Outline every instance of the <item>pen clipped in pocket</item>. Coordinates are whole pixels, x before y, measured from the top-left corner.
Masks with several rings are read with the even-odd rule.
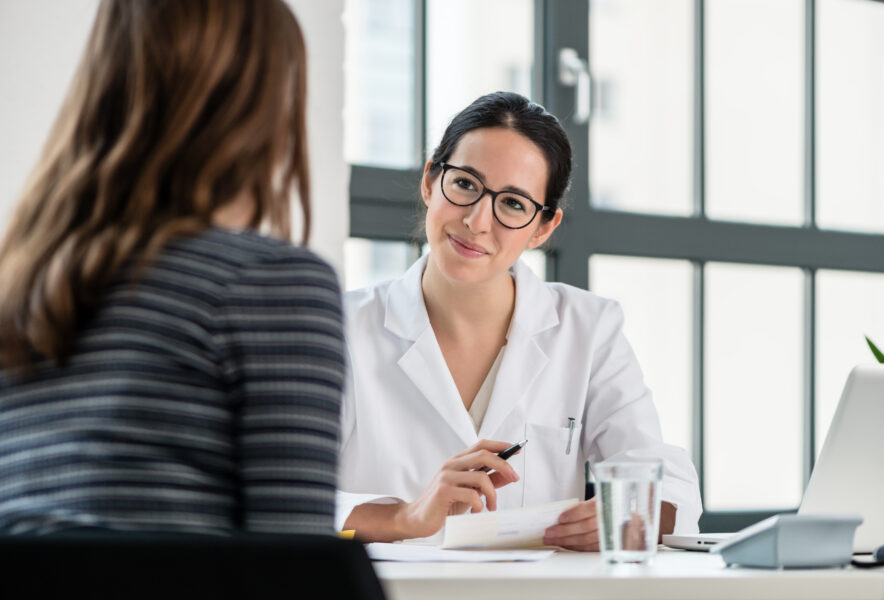
[[[525,487],[524,506],[559,500],[570,497],[584,497],[585,478],[580,449],[582,426],[576,419],[573,423],[566,421],[560,426],[556,426],[527,423],[525,437],[531,441],[523,450],[525,454],[525,470],[523,476]],[[570,454],[566,452],[570,440]]]

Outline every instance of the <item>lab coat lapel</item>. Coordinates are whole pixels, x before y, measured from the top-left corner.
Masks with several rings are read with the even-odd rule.
[[[386,302],[385,327],[394,334],[414,342],[398,361],[398,365],[424,397],[440,415],[444,424],[452,429],[466,446],[474,444],[478,439],[473,423],[464,407],[458,391],[439,347],[428,318],[420,285],[420,280],[427,260],[424,256],[414,264],[403,277],[391,284]]]
[[[423,395],[441,416],[445,424],[455,431],[466,446],[476,443],[478,439],[473,423],[463,404],[440,350],[431,326],[427,328],[397,363]]]
[[[517,261],[512,270],[516,283],[516,303],[501,365],[496,378],[491,398],[478,435],[483,439],[497,439],[499,427],[518,405],[527,400],[527,391],[547,365],[549,358],[535,338],[536,334],[555,326],[559,323],[555,302],[552,294],[543,281],[536,277],[522,261]]]

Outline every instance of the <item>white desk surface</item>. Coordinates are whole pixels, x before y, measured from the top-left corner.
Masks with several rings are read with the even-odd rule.
[[[884,568],[866,570],[851,568],[783,570],[728,568],[718,555],[661,549],[651,565],[606,565],[597,553],[558,553],[540,562],[482,563],[415,563],[373,562],[389,600],[414,600],[523,599],[546,600],[585,598],[684,600],[695,599],[829,599],[836,600],[867,599],[884,600]]]

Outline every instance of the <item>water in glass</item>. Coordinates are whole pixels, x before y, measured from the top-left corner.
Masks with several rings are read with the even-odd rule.
[[[647,463],[624,463],[610,464],[600,463],[596,468],[598,499],[600,550],[606,561],[612,563],[630,562],[643,564],[656,553],[659,525],[662,463]]]

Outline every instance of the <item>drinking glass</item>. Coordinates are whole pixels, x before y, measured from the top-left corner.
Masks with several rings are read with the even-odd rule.
[[[594,467],[598,493],[598,515],[601,555],[609,563],[646,563],[656,554],[660,515],[660,492],[662,481],[663,463],[659,460],[636,462],[601,462]]]

